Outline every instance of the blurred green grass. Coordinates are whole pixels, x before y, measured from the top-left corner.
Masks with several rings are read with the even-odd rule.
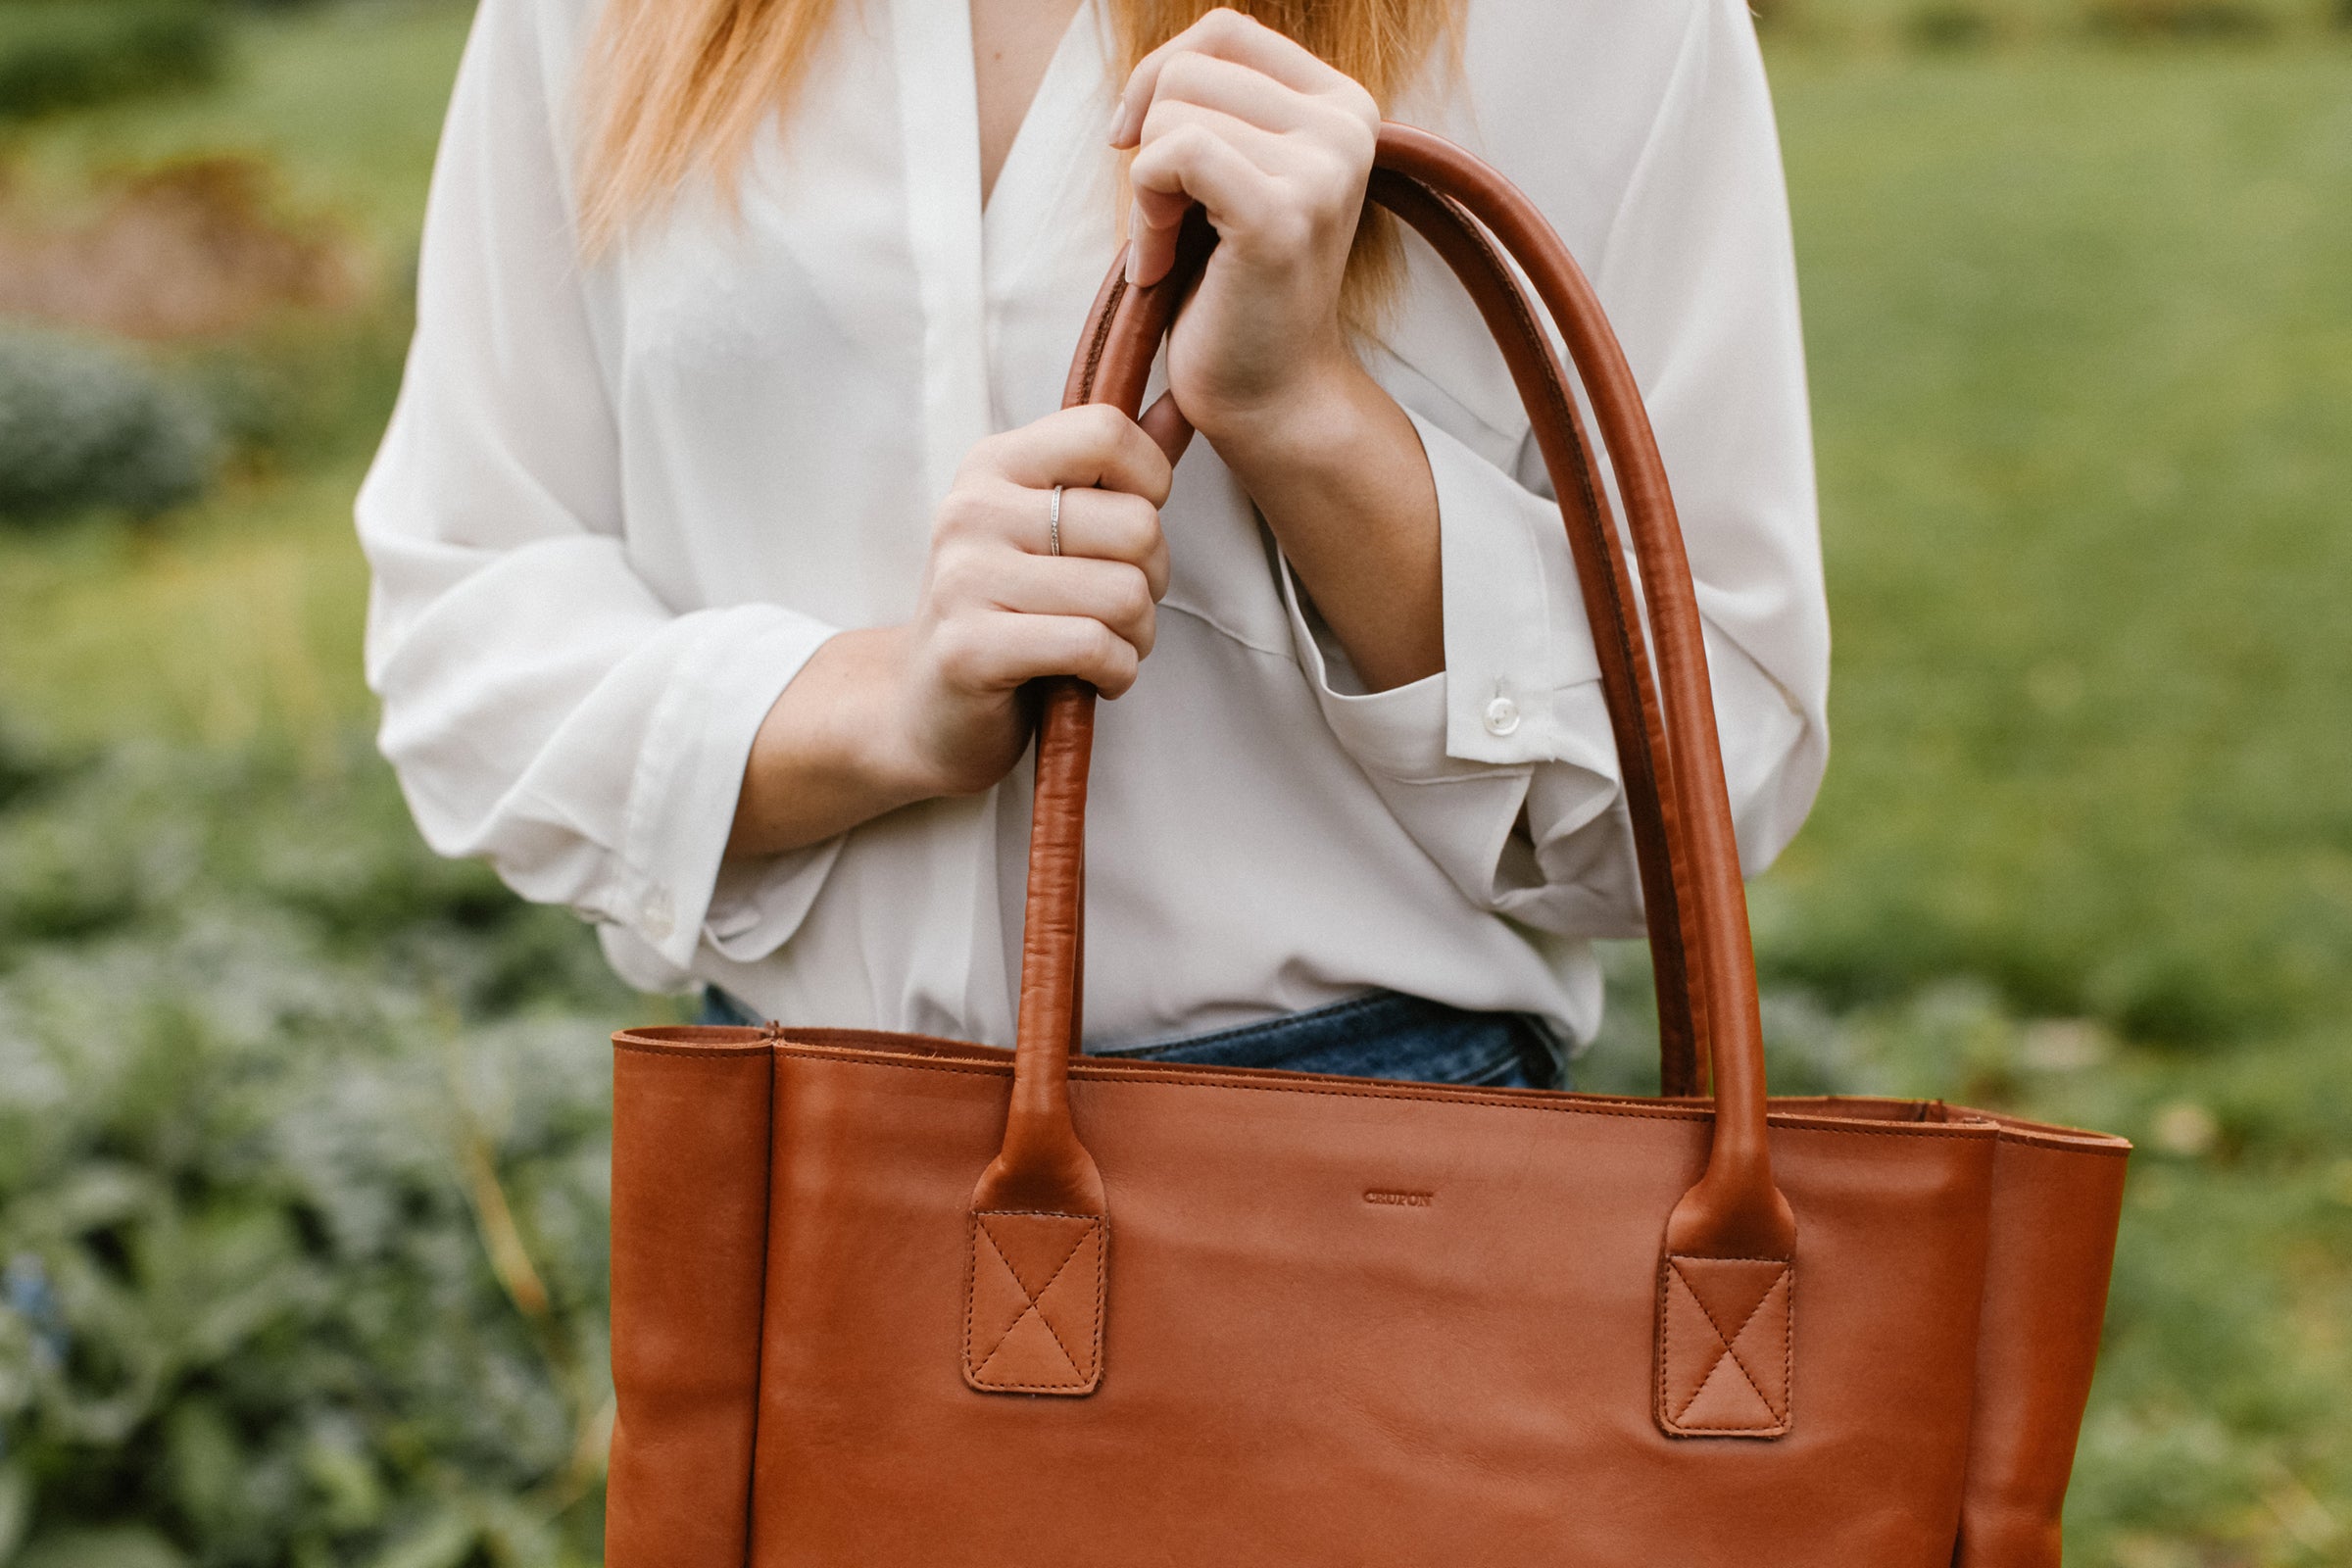
[[[2193,1044],[2277,1026],[2346,1002],[2352,942],[2352,799],[2328,783],[2352,776],[2352,618],[2340,612],[2352,552],[2342,498],[2352,441],[2352,69],[2343,58],[2045,58],[1846,70],[1784,60],[1779,77],[1807,292],[1838,654],[1834,767],[1814,824],[1776,881],[1792,914],[1773,939],[1779,960],[1838,993],[1906,986],[1940,971],[1983,973],[2034,1010],[2098,1012],[2137,1038]]]
[[[2336,608],[2352,550],[2352,54],[2310,25],[2297,46],[1993,49],[1923,56],[1834,43],[1895,36],[1898,10],[1822,3],[1776,19],[1774,60],[1806,290],[1836,644],[1831,777],[1810,826],[1754,894],[1777,1080],[1785,1087],[1954,1095],[2114,1129],[2140,1139],[2104,1363],[2070,1510],[2072,1561],[2125,1568],[2289,1568],[2352,1562],[2352,617]],[[407,830],[387,776],[352,741],[372,715],[357,667],[365,581],[347,509],[384,407],[362,396],[289,471],[238,477],[190,512],[144,527],[106,518],[0,541],[0,712],[41,756],[172,757],[139,810],[183,812],[205,879],[307,921],[326,973],[360,976],[380,945],[434,954],[500,944],[565,993],[485,980],[451,1004],[472,1022],[570,1006],[585,1054],[622,998],[582,975],[586,934],[506,915],[486,876],[433,869]],[[270,157],[303,209],[337,214],[404,276],[464,7],[383,0],[243,23],[223,88],[120,105],[0,137],[25,187],[64,204],[108,170],[222,149]],[[157,864],[104,803],[70,811],[64,784],[11,792],[0,757],[0,804],[59,863],[0,889],[27,910],[78,880],[52,925],[0,938],[0,1002],[94,941],[159,944],[175,894],[141,895]],[[1621,955],[1617,1019],[1586,1070],[1593,1087],[1644,1077],[1639,960]],[[2050,6],[2000,36],[2082,32]]]
[[[2272,51],[2065,55],[1880,66],[1778,61],[1814,365],[1835,634],[1834,764],[1814,820],[1759,898],[1767,967],[1842,1004],[1884,1003],[1951,975],[1977,978],[2013,1013],[2097,1018],[2128,1050],[2040,1085],[1964,1059],[1925,1063],[1905,1089],[1971,1089],[2123,1129],[2153,1145],[2135,1173],[2104,1369],[2072,1510],[2077,1542],[2123,1566],[2352,1562],[2352,1448],[2339,1413],[2352,1364],[2352,617],[2341,610],[2352,551],[2352,58]]]

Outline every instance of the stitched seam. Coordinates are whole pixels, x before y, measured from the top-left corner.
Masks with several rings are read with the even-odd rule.
[[[1102,360],[1117,312],[1129,286],[1123,276],[1115,283],[1098,325],[1089,342],[1080,397],[1085,402],[1093,402]]]
[[[646,1041],[623,1036],[613,1041],[614,1050],[638,1054],[726,1059],[752,1056],[772,1052],[772,1043],[764,1038],[748,1043],[714,1043],[707,1045],[685,1045]]]
[[[1683,1417],[1695,1403],[1706,1385],[1729,1352],[1728,1345],[1723,1344],[1721,1332],[1690,1290],[1688,1281],[1670,1261],[1661,1298],[1661,1304],[1664,1315],[1662,1322],[1662,1333],[1670,1337],[1673,1318],[1671,1303],[1674,1283],[1680,1283],[1685,1294],[1690,1296],[1708,1321],[1717,1341],[1718,1353],[1707,1363],[1704,1371],[1680,1409],[1669,1411],[1669,1418],[1679,1427],[1683,1426]],[[1671,1355],[1664,1358],[1664,1364],[1671,1366]],[[1728,1430],[1690,1428],[1688,1430]],[[1665,1391],[1661,1388],[1661,1401]],[[1745,1376],[1745,1368],[1740,1370]]]
[[[977,1383],[980,1369],[973,1359],[974,1315],[976,1304],[977,1262],[979,1254],[978,1242],[978,1216],[975,1212],[967,1218],[966,1278],[964,1312],[963,1353],[966,1376]]]
[[[1793,1370],[1793,1295],[1794,1265],[1791,1259],[1782,1278],[1782,1288],[1785,1294],[1784,1375],[1784,1405],[1780,1415],[1780,1431],[1785,1432],[1792,1427],[1794,1391]]]
[[[1669,1406],[1669,1373],[1673,1363],[1671,1328],[1672,1318],[1669,1296],[1672,1280],[1670,1256],[1661,1263],[1657,1295],[1659,1348],[1656,1396],[1657,1407],[1661,1418],[1670,1431],[1682,1431],[1679,1416]]]
[[[1012,1333],[1031,1315],[1038,1315],[1075,1374],[1077,1369],[1074,1359],[1070,1357],[1058,1335],[1054,1333],[1053,1326],[1039,1308],[1038,1298],[1043,1292],[1032,1294],[984,1223],[977,1224],[976,1236],[987,1241],[991,1250],[997,1254],[1024,1295],[1027,1303],[980,1364],[977,1375],[984,1375],[988,1366],[1001,1351]],[[1062,1268],[1066,1268],[1069,1257],[1065,1258],[1052,1278],[1057,1279]],[[1074,1256],[1078,1246],[1083,1246],[1084,1237],[1083,1233],[1069,1255]]]
[[[1046,1214],[1055,1217],[1085,1218],[1092,1222],[1091,1235],[1097,1240],[1098,1255],[1094,1328],[1090,1349],[1093,1370],[1082,1374],[1079,1386],[1090,1387],[1099,1380],[1101,1373],[1103,1327],[1107,1289],[1107,1217],[1100,1215],[1074,1215],[1049,1211],[992,1211],[990,1212]]]
[[[1094,1233],[1097,1244],[1097,1287],[1090,1350],[1090,1370],[1086,1378],[1090,1388],[1099,1385],[1102,1372],[1102,1356],[1107,1288],[1107,1217],[1098,1220]]]
[[[1678,1263],[1675,1269],[1686,1291],[1706,1319],[1722,1345],[1725,1356],[1729,1358],[1757,1398],[1777,1421],[1779,1413],[1764,1394],[1751,1371],[1738,1352],[1736,1346],[1739,1336],[1778,1286],[1778,1277],[1731,1335],[1727,1336],[1704,1300]]]
[[[1668,1310],[1668,1297],[1673,1277],[1669,1267],[1677,1254],[1669,1254],[1660,1269],[1657,1297],[1660,1347],[1655,1394],[1661,1418],[1671,1433],[1689,1436],[1725,1435],[1729,1436],[1769,1437],[1786,1435],[1793,1426],[1793,1264],[1791,1260],[1772,1258],[1733,1258],[1720,1261],[1782,1262],[1788,1295],[1789,1330],[1784,1345],[1784,1371],[1788,1392],[1787,1410],[1773,1428],[1693,1427],[1684,1424],[1668,1405],[1668,1370],[1671,1364],[1671,1315]]]
[[[975,1215],[978,1236],[987,1240],[1028,1299],[1028,1304],[1007,1329],[998,1344],[981,1363],[978,1375],[983,1374],[1014,1331],[1032,1313],[1038,1316],[1069,1364],[1074,1379],[1084,1382],[1086,1375],[1055,1327],[1051,1317],[1042,1310],[1042,1297],[1049,1292],[1094,1232],[1093,1225],[1081,1232],[1073,1247],[1043,1287],[1032,1294],[984,1223]]]
[[[1197,1081],[1164,1074],[1079,1071],[1071,1075],[1083,1081],[1104,1083],[1160,1082],[1163,1086],[1189,1089],[1242,1091],[1447,1103],[1470,1108],[1699,1123],[1708,1118],[1703,1108],[1685,1113],[1645,1110],[1620,1104],[1542,1103],[1475,1098],[1497,1091],[1472,1091],[1456,1094],[1346,1090],[1319,1084],[1267,1084]],[[1787,1135],[1852,1135],[1989,1141],[1994,1128],[1990,1123],[1948,1125],[1907,1122],[1827,1127],[1779,1125],[1776,1130]],[[1009,1078],[1008,1066],[955,1064],[943,1061],[885,1059],[875,1055],[852,1056],[849,1049],[778,1049],[776,1055],[860,1066]],[[1117,1058],[1088,1058],[1115,1067]]]
[[[1685,1289],[1707,1321],[1723,1346],[1724,1351],[1760,1401],[1776,1420],[1782,1419],[1781,1413],[1761,1389],[1753,1374],[1740,1355],[1736,1347],[1738,1338],[1786,1276],[1777,1277],[1774,1283],[1750,1309],[1734,1332],[1727,1337],[1703,1298],[1691,1284],[1688,1275],[1681,1269],[1679,1260],[1670,1258],[1676,1273],[1682,1280]]]
[[[1026,1319],[1037,1311],[1034,1300],[1030,1300],[1007,1328],[1000,1341],[980,1362],[973,1372],[974,1379],[985,1380],[988,1368],[997,1354],[1001,1352],[1004,1343],[1008,1341],[1010,1336]],[[1059,1348],[1058,1336],[1055,1343]],[[1066,1348],[1063,1353],[1067,1359]],[[1018,1278],[1016,1273],[1015,1277],[1017,1285]],[[1003,1257],[1000,1250],[999,1256]]]
[[[1714,1361],[1708,1364],[1705,1375],[1699,1379],[1690,1396],[1680,1411],[1674,1413],[1674,1420],[1678,1426],[1684,1426],[1686,1417],[1725,1360],[1729,1358],[1727,1353],[1718,1353]],[[1708,1428],[1687,1427],[1687,1430],[1732,1430],[1748,1431],[1752,1428]]]
[[[965,1372],[980,1392],[1069,1394],[1073,1390],[1089,1391],[1099,1382],[1103,1316],[1107,1288],[1107,1222],[1102,1216],[1070,1214],[1059,1211],[1012,1210],[994,1210],[990,1213],[1042,1215],[1047,1217],[1091,1218],[1101,1239],[1098,1259],[1095,1330],[1093,1349],[1097,1372],[1077,1383],[1052,1384],[993,1383],[980,1388],[977,1373],[969,1360],[971,1322],[977,1255],[977,1245],[967,1248],[967,1282],[965,1311]],[[977,1229],[978,1218],[977,1212],[969,1217],[968,1226]]]

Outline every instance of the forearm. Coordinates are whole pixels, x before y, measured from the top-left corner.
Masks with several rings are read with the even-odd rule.
[[[938,794],[898,752],[897,727],[884,721],[899,694],[898,672],[904,667],[906,627],[848,630],[830,637],[786,687],[759,729],[746,769],[726,852],[731,858],[773,855],[818,843],[905,805]]]
[[[1427,457],[1409,416],[1362,368],[1344,356],[1276,413],[1225,422],[1206,434],[1263,514],[1301,583],[1369,690],[1386,690],[1423,678],[1445,668],[1438,499]]]

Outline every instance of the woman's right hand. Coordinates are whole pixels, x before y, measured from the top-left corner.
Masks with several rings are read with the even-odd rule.
[[[1152,435],[1115,409],[1098,405],[1067,409],[974,445],[938,511],[915,615],[904,625],[842,632],[827,641],[786,688],[759,731],[747,768],[728,849],[733,856],[772,854],[819,841],[912,801],[983,791],[1004,777],[1026,749],[1031,721],[1019,694],[1028,681],[1046,675],[1078,675],[1113,699],[1128,690],[1154,642],[1156,603],[1167,587],[1168,556],[1157,514],[1172,484],[1172,463]],[[1058,559],[1051,552],[1052,490],[1062,485]]]

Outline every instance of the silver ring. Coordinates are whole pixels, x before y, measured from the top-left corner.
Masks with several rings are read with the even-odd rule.
[[[1062,503],[1063,486],[1058,484],[1053,487],[1049,519],[1049,534],[1050,554],[1054,557],[1061,557],[1060,521]]]

